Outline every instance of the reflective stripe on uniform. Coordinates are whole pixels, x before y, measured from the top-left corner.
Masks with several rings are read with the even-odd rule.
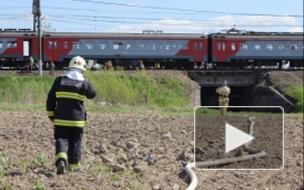
[[[47,111],[48,118],[49,117],[53,117],[54,115],[54,111]]]
[[[221,102],[225,102],[229,101],[229,98],[223,97],[218,97],[218,101]]]
[[[86,121],[79,121],[69,120],[55,119],[54,121],[54,125],[58,126],[75,127],[85,127],[86,125]]]
[[[68,165],[69,169],[69,170],[74,171],[80,169],[81,166],[79,162],[78,164],[70,164]]]
[[[56,161],[61,158],[65,158],[63,159],[67,160],[67,154],[63,152],[61,152],[57,154],[55,158]]]
[[[70,92],[56,92],[56,98],[63,98],[74,99],[82,101],[85,101],[85,96],[78,93]]]

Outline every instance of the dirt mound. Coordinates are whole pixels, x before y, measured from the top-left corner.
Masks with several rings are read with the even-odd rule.
[[[280,92],[284,94],[288,88],[289,87],[293,85],[302,85],[303,87],[304,72],[302,71],[271,71],[273,72],[269,72],[268,79],[269,77],[269,85],[273,86],[275,88]]]
[[[55,155],[53,133],[53,128],[44,112],[36,112],[17,111],[13,112],[0,112],[0,140],[1,172],[5,175],[0,178],[0,189],[5,189],[9,187],[13,189],[31,189],[35,186],[45,187],[45,189],[102,189],[106,190],[119,189],[184,189],[188,186],[189,180],[181,165],[181,161],[193,162],[193,117],[177,116],[161,116],[155,115],[145,116],[126,114],[113,114],[92,112],[88,112],[88,125],[85,129],[82,158],[82,170],[77,172],[68,172],[64,175],[56,175],[54,164]],[[285,142],[284,169],[271,171],[260,171],[256,170],[240,171],[204,171],[194,170],[199,180],[197,190],[211,189],[303,189],[303,117],[295,118],[285,118]],[[212,123],[208,124],[212,127]]]

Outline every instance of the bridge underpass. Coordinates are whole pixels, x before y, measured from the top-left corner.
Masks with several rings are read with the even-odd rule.
[[[196,103],[196,106],[218,106],[218,94],[216,94],[215,89],[219,86],[221,86],[223,81],[226,80],[231,90],[229,106],[282,106],[285,112],[292,112],[295,110],[295,106],[281,94],[267,84],[267,78],[269,74],[267,71],[253,70],[230,70],[226,71],[210,70],[199,70],[195,71],[188,71],[188,76],[193,80],[197,82],[201,86],[199,98]]]

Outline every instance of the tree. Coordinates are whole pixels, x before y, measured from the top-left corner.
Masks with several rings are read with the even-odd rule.
[[[56,29],[52,27],[52,24],[51,23],[47,23],[43,22],[42,25],[42,31],[45,32],[49,32],[56,31]]]

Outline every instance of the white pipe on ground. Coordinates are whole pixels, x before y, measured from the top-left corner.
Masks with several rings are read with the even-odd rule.
[[[248,155],[246,155],[237,157],[222,159],[217,160],[213,161],[197,162],[196,165],[199,167],[206,167],[211,166],[224,164],[236,162],[241,161],[258,158],[266,156],[267,153],[264,151],[260,151],[253,148],[249,147],[249,144],[252,142],[249,142],[244,145],[244,150],[252,154]],[[190,184],[186,190],[195,190],[195,189],[197,186],[198,182],[197,177],[193,171],[192,170],[195,166],[195,164],[193,161],[192,163],[182,162],[183,167],[184,165],[184,170],[186,171],[189,176],[191,180]],[[249,129],[249,134],[252,135],[253,133],[253,127],[255,123],[253,119],[255,119],[255,117],[251,117],[247,120],[250,122]]]
[[[195,163],[191,162],[193,163],[183,163],[184,167],[184,169],[187,173],[189,176],[191,180],[191,182],[187,189],[185,190],[195,190],[195,189],[197,186],[198,182],[197,177],[193,171],[192,172],[192,168],[196,167],[195,166]]]

